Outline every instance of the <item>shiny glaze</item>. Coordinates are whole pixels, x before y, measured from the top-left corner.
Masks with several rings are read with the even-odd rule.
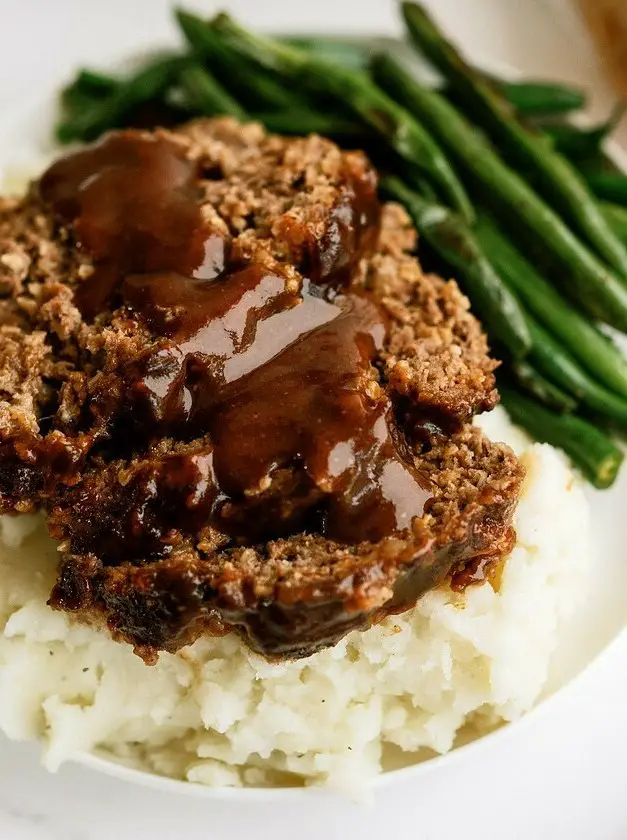
[[[91,256],[95,271],[76,289],[75,300],[87,319],[121,305],[152,335],[149,350],[121,371],[124,393],[119,436],[135,440],[135,449],[147,452],[150,442],[165,436],[186,442],[204,438],[211,451],[211,469],[201,470],[203,487],[197,486],[198,464],[191,455],[177,455],[176,478],[169,480],[158,461],[120,490],[130,509],[106,551],[139,563],[163,554],[170,532],[177,528],[193,535],[206,524],[228,534],[235,544],[268,540],[283,534],[313,531],[344,543],[357,543],[408,532],[430,495],[396,427],[389,399],[380,391],[373,365],[385,341],[386,321],[377,304],[364,293],[348,290],[356,263],[376,242],[379,211],[374,183],[347,175],[345,187],[320,240],[308,243],[300,275],[267,259],[245,262],[232,259],[229,239],[206,227],[202,217],[196,167],[176,144],[166,138],[125,130],[54,164],[40,180],[40,194],[63,223],[71,224],[79,247]],[[272,495],[275,477],[288,471],[296,476],[302,503],[257,505]],[[92,536],[84,533],[73,548],[98,553],[103,538],[98,529]]]
[[[39,183],[40,196],[62,219],[72,223],[78,247],[92,257],[95,269],[92,276],[78,287],[75,297],[76,303],[86,316],[92,318],[111,304],[111,299],[127,274],[174,271],[193,277],[211,279],[217,273],[210,254],[209,264],[205,266],[205,247],[207,236],[201,222],[198,204],[200,196],[196,180],[196,166],[185,157],[184,149],[161,137],[126,131],[108,135],[99,143],[60,159],[45,172]]]

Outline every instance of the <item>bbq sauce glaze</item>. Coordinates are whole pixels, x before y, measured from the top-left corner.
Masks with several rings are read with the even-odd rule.
[[[120,372],[124,382],[123,425],[146,452],[149,442],[165,436],[188,442],[202,437],[210,442],[201,454],[179,455],[147,465],[135,480],[144,483],[125,492],[135,503],[128,529],[121,528],[110,553],[140,562],[162,553],[172,527],[192,533],[209,523],[239,543],[251,543],[309,529],[345,544],[373,540],[408,530],[430,496],[426,481],[414,467],[394,422],[391,404],[378,385],[373,365],[386,337],[385,315],[366,293],[349,289],[356,264],[376,243],[380,211],[375,183],[346,174],[346,184],[330,215],[325,234],[308,248],[299,274],[273,262],[233,259],[229,238],[208,228],[201,214],[197,167],[179,146],[163,137],[128,131],[109,134],[100,143],[54,163],[40,180],[40,195],[62,221],[73,225],[78,246],[92,256],[94,271],[76,289],[75,300],[86,319],[123,305],[154,337],[147,351]],[[255,516],[257,501],[273,493],[274,478],[287,470],[297,470],[304,504],[285,499]],[[80,545],[81,550],[98,551],[98,546]]]

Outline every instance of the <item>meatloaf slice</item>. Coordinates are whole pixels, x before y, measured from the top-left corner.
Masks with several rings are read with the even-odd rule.
[[[101,443],[118,414],[122,397],[119,372],[155,338],[116,298],[102,302],[98,312],[86,317],[77,304],[76,293],[93,283],[93,257],[74,226],[53,212],[35,183],[25,199],[0,201],[0,289],[7,316],[22,326],[24,351],[35,342],[41,348],[36,358],[29,350],[29,363],[15,379],[15,330],[0,345],[0,380],[11,379],[11,393],[0,394],[0,445],[8,460],[40,475],[18,491],[11,485],[23,468],[0,472],[0,510],[34,509],[59,479],[71,484],[92,446]],[[266,135],[258,124],[241,126],[231,119],[199,120],[176,132],[159,132],[198,165],[198,200],[207,228],[228,239],[233,256],[245,262],[260,258],[308,272],[337,221],[333,212],[342,209],[342,189],[348,173],[356,181],[375,177],[361,153],[343,153],[333,143],[316,136],[292,140]],[[370,289],[390,317],[382,359],[389,389],[424,409],[423,414],[450,428],[495,405],[497,397],[493,373],[496,364],[489,356],[485,337],[455,283],[425,277],[413,255],[417,238],[403,209],[390,203],[382,211],[380,235],[369,260],[360,260],[356,243],[344,243],[357,251],[347,262],[352,271],[350,285]],[[53,470],[43,454],[41,443],[52,434],[58,452]],[[23,432],[26,427],[33,433],[28,441]]]
[[[142,657],[153,662],[157,650],[175,651],[205,632],[220,633],[235,629],[253,649],[272,657],[300,657],[334,643],[352,629],[364,629],[387,614],[405,611],[425,592],[466,567],[466,576],[478,581],[485,580],[489,564],[510,552],[515,536],[510,523],[523,476],[523,468],[507,446],[490,443],[477,427],[468,426],[417,457],[416,463],[432,483],[433,497],[410,534],[347,546],[314,534],[301,534],[244,547],[235,547],[209,527],[169,535],[173,550],[161,559],[146,563],[121,559],[115,533],[120,517],[136,507],[123,502],[130,478],[126,469],[94,472],[89,488],[76,488],[50,516],[50,533],[61,541],[64,556],[51,604],[74,612],[86,621],[106,624],[116,639],[131,643]],[[170,480],[168,502],[183,505],[184,486],[177,489]],[[100,554],[71,552],[94,542],[102,547]],[[171,468],[165,475],[177,476]]]
[[[456,283],[423,273],[414,255],[416,236],[402,208],[377,202],[375,173],[361,152],[344,152],[320,137],[289,139],[266,135],[259,125],[219,119],[197,121],[177,131],[115,133],[53,165],[20,201],[0,203],[0,509],[9,513],[44,507],[64,558],[51,603],[89,620],[106,621],[115,636],[130,642],[149,661],[159,649],[174,650],[202,633],[237,629],[256,649],[272,655],[302,656],[391,611],[406,609],[426,590],[463,565],[504,554],[512,540],[511,517],[523,473],[510,450],[490,444],[468,424],[474,414],[494,407],[497,397],[486,339]]]

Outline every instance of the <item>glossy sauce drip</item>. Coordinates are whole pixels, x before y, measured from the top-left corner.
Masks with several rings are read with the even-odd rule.
[[[185,157],[185,151],[164,138],[125,131],[108,135],[99,143],[61,159],[50,167],[40,180],[39,187],[41,198],[52,206],[59,217],[73,223],[78,246],[93,258],[95,271],[88,281],[80,285],[75,296],[76,303],[87,317],[93,318],[105,308],[127,274],[173,271],[198,279],[212,280],[224,267],[224,243],[203,228],[198,205],[200,194],[196,181],[197,167]]]
[[[307,273],[319,282],[338,288],[349,286],[354,268],[360,259],[374,249],[378,238],[381,208],[376,198],[376,190],[377,186],[374,171],[359,178],[353,173],[348,173],[343,194],[330,212],[326,230],[320,242],[314,243],[311,264]]]
[[[364,293],[347,290],[355,263],[376,241],[379,211],[374,183],[347,176],[345,189],[330,216],[326,233],[311,251],[306,280],[276,264],[229,262],[229,244],[203,225],[194,167],[174,143],[129,131],[109,136],[99,144],[55,164],[41,179],[41,195],[64,220],[73,222],[80,243],[93,257],[96,271],[79,288],[76,299],[90,318],[116,297],[156,336],[153,348],[122,372],[126,389],[125,410],[135,435],[145,444],[163,435],[189,441],[201,437],[210,440],[212,489],[204,485],[198,493],[186,486],[183,499],[201,499],[206,520],[241,543],[309,529],[341,542],[354,543],[405,531],[422,512],[430,493],[397,437],[391,404],[379,388],[372,367],[385,339],[386,321],[377,304]],[[288,498],[276,500],[275,477],[290,474]],[[152,473],[151,494],[163,479],[163,469]],[[158,532],[153,515],[159,504],[151,501],[152,533]],[[173,527],[171,499],[168,503],[168,527]],[[177,476],[186,474],[178,455]],[[194,507],[194,528],[198,529],[198,506]]]

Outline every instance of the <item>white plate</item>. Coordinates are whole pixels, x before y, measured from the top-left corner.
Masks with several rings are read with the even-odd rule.
[[[387,785],[401,779],[417,778],[436,769],[448,766],[462,757],[471,760],[473,755],[482,745],[499,739],[504,741],[515,733],[524,738],[525,722],[552,707],[555,715],[560,703],[566,703],[564,688],[574,689],[577,679],[621,633],[627,620],[627,565],[624,561],[624,547],[627,542],[627,468],[612,491],[602,493],[589,489],[587,493],[592,508],[595,545],[595,563],[586,604],[563,629],[562,642],[554,657],[548,682],[543,696],[544,700],[536,710],[521,720],[443,756],[383,774],[378,781],[378,785]],[[54,116],[54,89],[50,87],[45,93],[10,113],[4,113],[0,134],[0,170],[32,169],[33,162],[51,152],[50,131]],[[217,789],[167,779],[125,767],[98,756],[87,755],[77,759],[84,765],[126,781],[140,784],[162,791],[170,791],[208,798],[244,801],[267,801],[311,795],[307,789]],[[484,62],[485,69],[497,75],[517,75],[516,71],[492,62]],[[405,49],[399,42],[392,42],[397,50]]]

